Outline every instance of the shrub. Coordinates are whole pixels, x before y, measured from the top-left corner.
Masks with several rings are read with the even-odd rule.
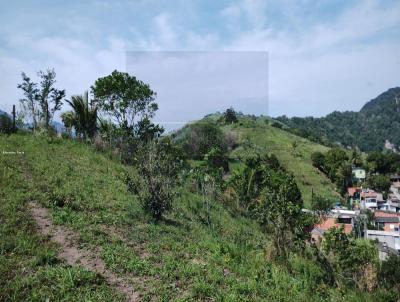
[[[9,134],[13,132],[13,124],[11,119],[5,114],[0,114],[0,133],[7,134]]]
[[[175,195],[175,186],[178,174],[178,165],[172,151],[173,147],[167,142],[155,141],[151,141],[139,151],[137,163],[138,177],[132,178],[127,174],[125,181],[127,183],[129,191],[137,195],[144,210],[152,216],[157,221],[161,219],[163,214],[172,208],[172,202]]]
[[[221,129],[217,125],[210,121],[203,121],[193,124],[189,125],[184,131],[183,137],[180,140],[180,144],[181,143],[186,156],[188,158],[199,160],[203,159],[206,154],[213,148],[217,148],[224,152],[225,152],[227,148],[223,133]]]

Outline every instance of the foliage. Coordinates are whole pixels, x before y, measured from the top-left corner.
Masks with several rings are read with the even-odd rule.
[[[75,115],[73,111],[66,111],[61,114],[61,119],[68,134],[71,135],[71,133],[75,123]]]
[[[311,158],[313,166],[320,170],[320,171],[324,171],[325,159],[325,157],[323,153],[318,151],[311,154]]]
[[[217,169],[222,168],[222,169],[225,173],[229,171],[229,164],[228,159],[224,152],[219,149],[215,148],[213,148],[205,155],[204,159],[207,163],[209,167]]]
[[[289,119],[285,115],[276,119],[285,124],[293,130],[296,134],[324,144],[339,143],[344,146],[351,147],[357,147],[363,151],[379,151],[383,149],[386,139],[397,146],[400,146],[400,136],[398,131],[399,127],[400,114],[399,105],[396,101],[400,94],[400,88],[396,87],[388,90],[369,102],[358,112],[353,112],[349,111],[341,112],[336,111],[321,118],[307,117],[303,118],[295,117]]]
[[[39,120],[45,129],[49,129],[53,118],[56,111],[60,110],[62,105],[62,101],[65,96],[65,90],[56,89],[54,86],[56,82],[56,74],[54,69],[48,69],[45,71],[39,71],[38,76],[40,80],[39,84],[32,82],[28,76],[24,73],[22,73],[22,83],[17,86],[19,88],[23,91],[25,98],[20,100],[22,106],[31,118],[33,123],[33,128],[36,129]]]
[[[179,186],[180,193],[174,200],[174,206],[165,218],[156,224],[148,223],[138,198],[127,192],[125,183],[119,176],[127,172],[135,176],[136,168],[129,166],[124,166],[107,153],[95,152],[92,147],[72,140],[61,140],[56,144],[51,144],[43,137],[16,134],[0,137],[0,149],[24,150],[26,155],[13,157],[0,156],[0,166],[4,168],[4,177],[0,177],[0,197],[4,202],[0,202],[0,300],[9,301],[63,300],[74,301],[120,301],[124,300],[101,277],[85,270],[58,262],[55,245],[38,233],[26,205],[27,200],[36,200],[49,209],[53,222],[76,233],[80,244],[86,248],[94,247],[102,252],[100,256],[107,268],[121,278],[128,277],[129,281],[145,300],[177,301],[182,300],[285,301],[391,301],[384,292],[367,293],[349,288],[338,288],[326,282],[321,276],[320,263],[293,251],[290,268],[286,270],[276,263],[265,259],[265,246],[270,243],[269,233],[264,233],[257,222],[249,217],[232,215],[230,209],[209,194],[205,203],[202,195],[190,192],[185,184]],[[55,197],[60,205],[64,203],[63,207],[54,205],[51,197]]]
[[[0,112],[0,134],[11,134],[14,130],[13,123],[10,117],[6,114],[1,114]]]
[[[224,135],[222,131],[217,124],[211,121],[204,120],[199,122],[194,123],[187,126],[183,129],[181,131],[175,140],[177,144],[181,145],[184,151],[187,158],[199,160],[203,159],[206,154],[211,151],[212,148],[218,149],[223,152],[226,152],[227,147],[224,139]]]
[[[253,211],[259,222],[265,227],[271,238],[274,249],[274,258],[280,261],[284,261],[288,258],[291,251],[296,247],[302,244],[306,230],[310,225],[305,224],[304,214],[302,210],[303,203],[301,197],[300,192],[292,176],[280,173],[279,178],[274,177],[260,199],[257,206]]]
[[[314,193],[311,202],[311,209],[321,215],[326,215],[331,209],[333,204],[332,200],[329,199],[325,197],[315,194]]]
[[[116,122],[126,136],[132,136],[136,123],[144,119],[150,119],[158,108],[158,104],[154,102],[156,94],[151,89],[149,85],[128,74],[114,70],[110,75],[97,79],[91,89],[94,96],[94,103],[100,110],[106,114]]]
[[[231,107],[227,109],[224,114],[224,119],[226,124],[230,124],[237,123],[238,121],[235,110]]]
[[[178,166],[175,161],[174,154],[170,151],[173,147],[169,142],[159,141],[152,141],[141,148],[137,162],[137,167],[138,173],[137,178],[133,180],[128,176],[126,180],[129,190],[133,193],[137,195],[144,210],[150,214],[157,222],[161,219],[163,214],[172,209],[172,202],[175,195],[175,185],[177,181],[178,172]]]
[[[32,122],[32,126],[35,131],[38,125],[38,121],[40,117],[40,113],[37,102],[38,102],[39,90],[37,87],[37,83],[32,82],[30,78],[24,73],[22,73],[22,83],[18,84],[17,88],[22,89],[24,96],[24,98],[20,99],[20,103],[25,114],[30,117]]]
[[[396,173],[400,172],[400,155],[392,152],[379,152],[375,151],[368,154],[366,160],[369,167],[371,173],[379,173],[381,174]]]
[[[333,227],[324,234],[323,248],[335,272],[335,278],[338,284],[343,284],[349,286],[356,286],[359,290],[366,291],[372,291],[376,285],[377,274],[379,262],[378,259],[378,253],[376,247],[372,242],[362,239],[350,240],[347,235],[343,232],[343,226],[340,228]]]
[[[391,185],[390,179],[387,175],[383,175],[379,174],[380,175],[372,175],[368,177],[368,183],[369,187],[379,192],[382,192],[387,195],[388,192]]]
[[[399,296],[400,294],[400,269],[399,271],[400,263],[400,257],[396,255],[392,254],[390,254],[387,259],[382,262],[381,267],[379,273],[379,279],[383,286],[388,289],[392,289],[396,291]]]
[[[89,105],[88,94],[87,90],[83,95],[82,95],[76,95],[71,97],[71,100],[67,100],[67,103],[72,107],[73,111],[73,118],[66,120],[67,124],[63,124],[68,128],[67,125],[70,126],[72,121],[72,125],[75,129],[77,137],[84,139],[89,138],[93,138],[97,130],[97,108]],[[63,122],[66,118],[70,118],[72,116],[64,116]]]

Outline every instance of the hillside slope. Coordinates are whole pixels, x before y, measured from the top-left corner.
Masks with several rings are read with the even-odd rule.
[[[63,229],[79,251],[86,254],[93,253],[104,265],[108,272],[122,279],[139,293],[139,300],[174,301],[264,301],[268,300],[291,301],[318,301],[327,297],[330,301],[374,300],[367,295],[350,292],[340,292],[321,283],[323,278],[321,270],[313,261],[296,257],[291,257],[292,269],[291,275],[265,258],[265,249],[268,239],[257,224],[249,218],[232,216],[226,206],[216,200],[206,204],[203,197],[191,192],[184,185],[174,203],[174,209],[164,220],[157,224],[151,223],[142,210],[136,198],[127,192],[122,175],[129,169],[113,160],[111,156],[97,152],[91,147],[72,141],[20,135],[0,136],[0,149],[8,152],[0,154],[0,165],[2,169],[0,179],[1,194],[0,213],[0,301],[11,301],[123,301],[124,296],[114,284],[109,283],[106,274],[90,270],[90,266],[63,261],[63,245],[40,233],[28,205],[33,203],[43,212],[48,212],[49,219],[55,228]],[[299,141],[300,150],[320,147]],[[276,137],[282,136],[278,130],[265,127]],[[257,132],[247,128],[240,130],[251,135]],[[295,138],[287,136],[286,145]],[[264,142],[272,145],[271,141],[264,137]],[[282,158],[287,157],[296,161],[283,152]]]
[[[329,148],[292,134],[286,131],[270,125],[269,120],[260,118],[254,121],[248,118],[241,118],[239,124],[228,126],[226,128],[231,130],[238,134],[240,146],[231,153],[231,157],[239,157],[255,151],[272,153],[276,155],[280,162],[286,169],[294,175],[298,186],[302,194],[306,207],[310,206],[312,191],[317,194],[333,199],[340,199],[335,189],[335,185],[322,173],[312,165],[311,154],[318,151],[325,152],[329,150]]]
[[[291,118],[283,117],[279,117],[276,119],[285,124],[290,128],[295,129],[300,135],[320,141],[338,143],[345,146],[357,147],[363,151],[379,151],[384,149],[386,141],[394,144],[398,151],[400,144],[400,87],[395,87],[388,90],[365,104],[359,112],[354,112],[350,111],[344,112],[340,112],[336,111],[324,117],[320,118],[307,117],[303,118],[295,117]]]

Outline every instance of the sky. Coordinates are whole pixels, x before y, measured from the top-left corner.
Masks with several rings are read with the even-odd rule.
[[[245,113],[296,116],[323,116],[335,110],[359,110],[363,104],[390,88],[400,86],[400,1],[382,0],[351,1],[347,0],[296,0],[239,0],[235,1],[191,0],[158,1],[154,0],[89,0],[85,1],[31,0],[10,1],[0,0],[0,109],[7,111],[23,96],[16,86],[21,80],[22,70],[36,80],[36,71],[54,67],[57,74],[57,88],[66,89],[68,98],[90,88],[97,78],[108,75],[115,69],[128,72],[147,83],[156,91],[160,110],[154,119],[165,124],[186,122],[232,106]]]

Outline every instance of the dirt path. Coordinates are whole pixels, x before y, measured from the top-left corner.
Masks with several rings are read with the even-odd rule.
[[[123,293],[129,302],[139,301],[140,296],[126,280],[117,276],[106,268],[104,263],[100,257],[100,252],[95,250],[87,250],[79,247],[77,237],[73,232],[63,227],[59,226],[53,224],[46,208],[40,207],[36,202],[30,202],[29,207],[33,217],[36,222],[41,233],[50,237],[50,239],[60,246],[59,257],[65,260],[70,266],[80,266],[88,270],[99,274],[104,277],[108,284],[116,288],[119,292]]]

